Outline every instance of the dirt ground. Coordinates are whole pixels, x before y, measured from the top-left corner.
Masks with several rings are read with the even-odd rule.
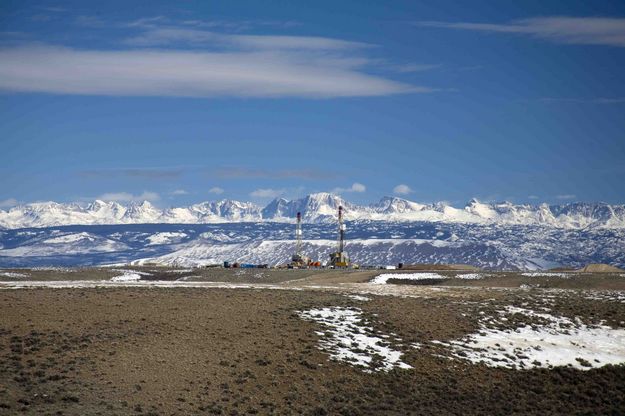
[[[0,414],[86,415],[287,414],[333,415],[388,414],[392,415],[593,414],[625,414],[625,365],[609,366],[583,371],[562,367],[550,369],[511,370],[451,359],[433,345],[417,350],[410,344],[459,338],[478,329],[478,317],[506,305],[540,308],[547,293],[550,298],[550,307],[561,315],[625,329],[625,302],[588,299],[588,291],[473,287],[440,287],[385,285],[379,293],[363,282],[380,273],[375,271],[321,273],[305,271],[273,271],[262,278],[254,274],[262,270],[241,272],[209,271],[200,280],[273,283],[275,288],[161,287],[44,288],[0,290]],[[322,328],[314,322],[301,319],[297,312],[322,307],[359,308],[376,331],[392,335],[392,346],[403,353],[403,361],[414,368],[372,372],[332,359],[319,346]],[[608,277],[599,286],[614,289],[623,288],[624,278]],[[58,271],[49,279],[75,279],[76,272]],[[350,293],[368,296],[366,303],[345,295]],[[98,271],[98,279],[108,272]]]

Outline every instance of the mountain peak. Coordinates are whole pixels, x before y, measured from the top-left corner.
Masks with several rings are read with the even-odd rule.
[[[316,193],[311,193],[307,195],[307,197],[315,199],[318,198],[337,197],[339,195],[328,192],[314,192]]]
[[[320,192],[316,193],[312,193],[303,198],[308,200],[324,202],[328,203],[332,203],[338,201],[343,201],[342,197],[336,194],[331,193],[327,192]]]
[[[252,203],[226,199],[215,202],[205,202],[183,207],[161,210],[148,201],[121,204],[110,201],[96,200],[86,206],[75,204],[61,204],[54,202],[40,202],[16,206],[7,211],[0,211],[0,227],[8,229],[68,225],[162,223],[206,223],[225,222],[292,221],[300,211],[305,222],[311,223],[336,221],[338,205],[345,207],[346,220],[403,221],[415,221],[465,223],[503,225],[513,224],[577,229],[589,227],[625,228],[625,205],[611,205],[604,203],[571,203],[560,205],[516,205],[510,202],[494,203],[482,203],[476,198],[471,199],[464,208],[458,209],[444,202],[425,205],[394,196],[384,196],[376,203],[366,206],[353,205],[337,195],[327,192],[318,192],[293,200],[276,198],[263,208]]]
[[[376,212],[384,214],[401,214],[421,211],[425,206],[421,204],[407,200],[403,198],[392,196],[383,196],[379,202],[371,205],[370,207]]]

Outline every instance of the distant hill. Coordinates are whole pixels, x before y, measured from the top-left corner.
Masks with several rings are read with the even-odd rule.
[[[481,269],[475,266],[463,264],[404,264],[400,270],[438,270],[442,271],[446,270],[461,271],[478,271]]]
[[[589,264],[581,269],[577,270],[578,272],[597,273],[612,273],[625,272],[625,270],[619,268],[608,264]]]
[[[542,270],[563,266],[573,271],[590,264],[605,263],[625,268],[625,229],[611,229],[599,228],[576,230],[552,227],[431,222],[380,222],[364,220],[347,222],[346,249],[353,261],[361,266],[412,265],[417,268],[452,268],[464,264],[487,270]],[[81,225],[41,228],[0,230],[0,267],[69,266],[137,262],[143,262],[185,266],[216,264],[226,261],[277,265],[287,263],[295,250],[294,225],[286,222],[222,222],[211,224],[149,224]],[[307,256],[322,262],[328,261],[330,253],[336,250],[336,223],[304,224],[302,250]]]

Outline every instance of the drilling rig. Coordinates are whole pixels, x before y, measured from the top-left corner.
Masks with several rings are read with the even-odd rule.
[[[301,213],[298,211],[296,219],[296,228],[295,232],[296,238],[296,247],[295,252],[292,257],[290,267],[297,267],[299,268],[304,267],[308,267],[311,261],[308,257],[301,255],[302,240],[302,236]]]
[[[347,254],[344,250],[345,243],[344,240],[345,229],[346,229],[345,225],[343,222],[343,207],[339,205],[338,210],[338,238],[337,251],[330,254],[330,266],[337,267],[348,267],[350,264],[349,258]]]

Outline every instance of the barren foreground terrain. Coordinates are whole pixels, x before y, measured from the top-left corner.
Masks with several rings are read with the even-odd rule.
[[[383,284],[366,283],[382,272],[238,270],[156,270],[144,269],[108,269],[3,271],[0,294],[0,414],[136,415],[207,414],[424,414],[625,414],[625,405],[625,337],[625,275],[530,276],[510,274],[457,278],[455,273],[444,273],[419,280],[389,279]]]

